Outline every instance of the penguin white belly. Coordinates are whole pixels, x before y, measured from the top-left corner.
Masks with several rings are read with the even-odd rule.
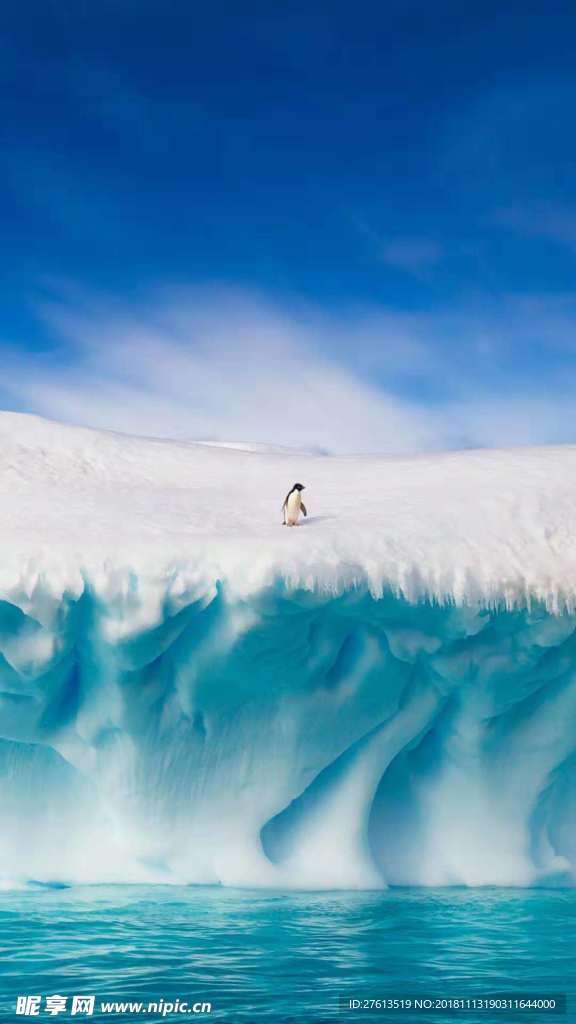
[[[298,521],[300,513],[301,497],[299,491],[295,491],[289,495],[286,505],[285,516],[286,525],[295,525]]]

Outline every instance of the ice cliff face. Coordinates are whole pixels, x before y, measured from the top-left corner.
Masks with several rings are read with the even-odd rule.
[[[0,567],[0,881],[163,881],[305,887],[375,887],[387,884],[527,884],[572,881],[576,868],[576,615],[574,611],[574,452],[570,449],[514,453],[474,453],[423,460],[335,460],[287,454],[252,453],[124,439],[10,416],[4,417]],[[300,530],[282,530],[279,504],[292,478],[304,477],[310,488],[310,522]]]
[[[139,600],[135,582],[108,604],[87,586],[80,598],[63,600],[48,629],[7,601],[0,605],[0,734],[1,867],[6,877],[48,880],[156,879],[250,885],[359,887],[396,883],[447,884],[523,884],[571,872],[576,860],[576,618],[535,609],[511,612],[411,604],[388,593],[378,600],[359,590],[330,598],[278,586],[242,602],[221,588],[178,609],[168,603],[159,625],[124,637],[122,625]]]

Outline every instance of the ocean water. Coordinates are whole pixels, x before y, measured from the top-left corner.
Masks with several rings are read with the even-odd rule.
[[[70,1015],[73,995],[95,995],[94,1020],[183,1020],[182,1012],[161,1013],[160,1002],[211,1002],[212,1012],[191,1019],[245,1022],[417,1021],[543,1020],[576,1021],[576,891],[567,889],[396,889],[383,892],[285,893],[194,887],[97,886],[65,889],[42,888],[0,893],[0,1020],[5,1021],[35,1019],[16,1014],[17,996],[67,996],[65,1010],[49,1016],[42,998],[38,1020],[88,1020],[86,1013]],[[504,991],[518,996],[568,993],[568,1012],[562,1015],[534,1012],[443,1012],[348,1009],[346,1000],[423,997],[456,998],[487,997]],[[101,1001],[158,1002],[159,1012],[103,1013]]]

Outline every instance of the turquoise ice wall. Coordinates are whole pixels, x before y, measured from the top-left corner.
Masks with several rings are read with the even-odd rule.
[[[154,622],[137,611],[145,601],[145,584],[134,576],[123,602],[108,602],[88,580],[76,596],[65,596],[46,613],[40,588],[28,606],[0,602],[0,878],[7,883],[36,881],[165,881],[310,888],[377,887],[389,884],[526,885],[572,881],[576,861],[576,618],[535,607],[515,610],[408,602],[388,592],[379,601],[359,588],[335,596],[275,586],[243,600],[220,585],[178,607],[159,597]],[[130,629],[123,628],[124,611],[130,604]]]

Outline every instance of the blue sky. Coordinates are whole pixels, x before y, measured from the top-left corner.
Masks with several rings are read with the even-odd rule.
[[[374,3],[244,2],[201,5],[178,0],[54,0],[10,5],[2,14],[0,65],[2,106],[1,219],[3,231],[0,406],[72,421],[157,435],[237,438],[349,450],[393,450],[576,440],[572,395],[576,378],[576,137],[573,126],[576,103],[576,10],[573,3]]]

